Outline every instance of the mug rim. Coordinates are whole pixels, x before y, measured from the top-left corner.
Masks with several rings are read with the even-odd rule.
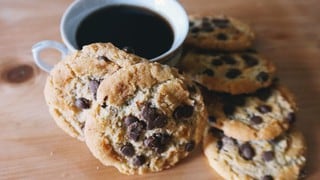
[[[80,3],[81,0],[76,0],[72,2],[67,8],[64,12],[60,22],[60,32],[62,39],[63,42],[69,50],[73,51],[77,50],[71,43],[69,39],[67,37],[65,30],[65,26],[66,20],[70,12],[74,7],[75,6],[79,3]]]
[[[185,27],[182,31],[179,27],[179,30],[174,28],[173,24],[170,20],[169,21],[170,17],[166,16],[165,17],[154,9],[146,6],[143,7],[159,15],[165,19],[170,25],[174,33],[174,38],[171,46],[168,50],[161,54],[153,58],[149,59],[152,62],[160,62],[172,56],[172,54],[176,52],[182,45],[187,36],[189,27],[188,18],[187,12],[186,11],[182,5],[176,0],[165,0],[171,3],[175,6],[176,11],[180,11],[179,12],[183,18],[182,21],[186,21],[184,23]],[[76,0],[70,4],[65,11],[62,17],[60,24],[60,32],[62,39],[62,40],[67,47],[70,51],[74,51],[78,48],[71,42],[70,37],[68,37],[66,28],[68,24],[66,24],[70,14],[75,7],[83,5],[79,3],[92,3],[92,1]],[[133,1],[126,1],[127,3],[113,3],[116,2],[111,0],[111,2],[115,5],[120,5],[122,4],[131,6],[142,7],[142,6],[135,5]],[[108,6],[104,4],[105,5],[99,6],[94,6],[85,13],[89,14],[98,9]],[[82,19],[78,20],[77,25],[79,25]],[[152,1],[156,1],[158,0],[154,0]],[[100,1],[101,3],[101,0],[97,0]],[[144,0],[139,0],[142,1]]]

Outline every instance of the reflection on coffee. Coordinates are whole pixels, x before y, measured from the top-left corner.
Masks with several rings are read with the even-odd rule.
[[[171,48],[173,41],[173,31],[168,22],[164,18],[157,14],[146,9],[138,7],[121,5],[122,6],[111,6],[102,8],[88,15],[80,24],[77,30],[76,39],[78,49],[85,45],[96,42],[111,42],[119,48],[126,47],[132,47],[137,55],[150,59],[158,56],[166,52]]]

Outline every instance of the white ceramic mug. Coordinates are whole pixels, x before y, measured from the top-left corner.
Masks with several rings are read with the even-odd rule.
[[[126,5],[144,8],[156,13],[165,18],[172,28],[174,37],[172,46],[168,51],[150,60],[169,64],[174,65],[181,55],[181,46],[187,35],[189,26],[188,21],[188,17],[184,9],[177,0],[75,0],[68,8],[63,15],[60,26],[60,31],[62,38],[64,44],[54,41],[48,40],[42,41],[34,45],[32,48],[33,57],[38,67],[47,72],[48,72],[54,67],[48,64],[40,58],[40,52],[44,49],[51,48],[56,49],[61,52],[62,58],[70,52],[77,50],[76,33],[78,27],[84,18],[93,12],[103,7],[119,5]]]

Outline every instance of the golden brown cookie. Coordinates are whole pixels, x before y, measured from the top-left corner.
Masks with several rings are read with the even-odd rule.
[[[123,66],[134,64],[140,61],[146,61],[146,60],[120,50],[111,44],[109,43],[97,43],[82,47],[84,48],[80,51],[77,51],[68,56],[57,64],[50,73],[47,79],[44,92],[46,102],[47,102],[50,112],[58,126],[70,135],[80,140],[84,140],[83,129],[85,123],[87,111],[91,108],[92,102],[96,97],[96,92],[101,80],[102,80],[104,75],[113,73]]]
[[[239,52],[230,53],[190,49],[185,52],[185,54],[177,66],[182,71],[191,77],[195,81],[211,90],[233,94],[238,94],[255,92],[257,89],[269,86],[272,82],[275,75],[275,71],[276,69],[273,63],[254,51],[250,50]]]
[[[107,60],[111,61],[115,63],[121,67],[124,67],[139,63],[143,61],[144,62],[148,62],[148,60],[132,53],[131,52],[127,47],[122,50],[119,49],[112,44],[110,43],[96,43],[83,47],[81,55],[83,57],[87,57],[96,58],[100,60]]]
[[[189,31],[185,44],[191,46],[206,49],[215,50],[232,51],[236,51],[243,50],[251,46],[255,37],[254,33],[249,26],[238,20],[230,17],[222,16],[203,16],[205,17],[197,16],[189,16]]]
[[[224,131],[225,135],[241,140],[246,141],[251,140],[272,139],[278,136],[288,129],[295,121],[295,113],[297,109],[292,93],[290,93],[288,89],[279,85],[275,85],[268,88],[261,89],[253,94],[241,95],[237,95],[233,96],[228,94],[216,93],[204,90],[203,91],[205,102],[208,112],[208,120],[211,125]]]
[[[205,120],[207,116],[200,91],[193,82],[179,74],[177,70],[166,65],[161,65],[157,63],[140,63],[135,65],[123,68],[112,75],[106,77],[101,83],[98,89],[97,96],[97,103],[93,106],[91,117],[86,121],[85,132],[86,142],[93,155],[105,165],[116,167],[121,173],[130,174],[142,174],[150,172],[157,172],[171,167],[190,154],[200,141],[202,137]]]
[[[224,178],[230,180],[253,180],[257,179],[266,180],[297,180],[305,165],[306,161],[305,155],[306,151],[306,144],[301,132],[295,130],[285,133],[282,135],[271,141],[264,140],[246,141],[240,141],[224,135],[222,131],[212,127],[213,128],[208,128],[204,137],[203,147],[204,153],[207,158],[210,165],[214,170]]]

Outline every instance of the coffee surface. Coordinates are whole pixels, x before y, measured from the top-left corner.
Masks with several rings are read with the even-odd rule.
[[[96,42],[110,42],[119,48],[128,47],[132,48],[137,55],[150,59],[158,56],[164,53],[171,48],[173,41],[173,30],[167,21],[159,15],[146,9],[138,7],[121,5],[119,6],[114,6],[104,7],[90,14],[82,21],[77,29],[76,38],[78,49],[82,49],[82,46]]]

